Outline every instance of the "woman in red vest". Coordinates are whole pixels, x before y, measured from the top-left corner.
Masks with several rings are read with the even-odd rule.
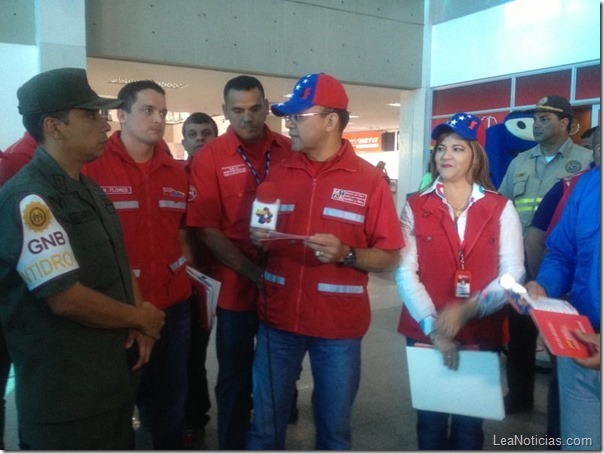
[[[427,189],[409,198],[401,215],[405,244],[401,265],[396,274],[397,286],[404,303],[398,329],[407,339],[408,346],[418,342],[431,344],[442,353],[445,366],[457,369],[458,357],[457,351],[460,347],[498,350],[507,340],[507,327],[505,323],[505,297],[497,278],[506,271],[520,282],[524,277],[524,254],[520,221],[512,203],[495,191],[490,180],[486,153],[475,137],[481,120],[472,114],[461,113],[453,115],[446,123],[437,125],[432,132],[432,139],[436,140],[431,157],[434,181]],[[482,418],[419,410],[417,430],[419,450],[457,449],[462,450],[481,449],[483,444]]]

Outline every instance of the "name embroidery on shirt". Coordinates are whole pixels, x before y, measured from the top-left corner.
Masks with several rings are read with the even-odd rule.
[[[349,190],[334,188],[332,194],[331,199],[359,206],[365,206],[367,201],[367,194],[357,192]]]
[[[132,194],[132,187],[130,186],[101,186],[102,190],[107,194]]]
[[[245,163],[240,163],[242,164],[238,164],[230,166],[223,167],[222,170],[224,176],[227,177],[247,172],[247,168]]]

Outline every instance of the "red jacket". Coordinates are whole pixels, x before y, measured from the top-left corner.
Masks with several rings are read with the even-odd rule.
[[[416,194],[408,200],[414,217],[419,269],[419,279],[424,285],[438,312],[447,305],[460,300],[455,298],[455,274],[460,268],[458,248],[462,248],[465,261],[465,269],[471,272],[471,289],[475,291],[482,289],[498,276],[499,232],[499,220],[507,201],[503,196],[487,191],[484,197],[473,204],[469,210],[464,245],[460,244],[459,235],[445,205],[435,193],[427,195]],[[471,320],[455,338],[465,345],[476,344],[489,347],[501,345],[507,341],[507,325],[505,325],[505,311],[501,310],[482,319]],[[429,339],[423,333],[419,325],[411,316],[407,308],[403,306],[398,331],[409,338],[429,343]]]
[[[38,144],[29,133],[25,132],[22,138],[14,143],[6,149],[0,161],[0,187],[19,171],[23,166],[31,161]]]
[[[343,146],[335,157],[317,171],[303,153],[297,153],[272,170],[268,179],[277,185],[280,202],[277,228],[279,232],[308,236],[317,233],[331,233],[340,239],[344,244],[359,248],[375,247],[386,250],[400,250],[404,243],[392,195],[381,171],[357,156],[349,142],[345,140]],[[260,296],[258,304],[259,318],[273,327],[298,334],[331,339],[348,339],[363,336],[370,325],[370,308],[367,290],[368,273],[357,268],[334,263],[324,264],[318,261],[312,250],[299,241],[271,241],[265,275],[266,301]]]
[[[166,308],[183,301],[191,295],[191,286],[186,271],[186,261],[183,255],[178,237],[179,230],[183,225],[189,191],[187,177],[182,165],[167,154],[163,143],[156,145],[147,175],[141,168],[127,153],[120,139],[119,130],[111,136],[102,157],[84,167],[82,171],[98,183],[114,204],[121,219],[129,262],[139,283],[144,299],[151,302],[160,309]]]

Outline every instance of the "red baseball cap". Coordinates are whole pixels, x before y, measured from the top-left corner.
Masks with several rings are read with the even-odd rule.
[[[299,113],[315,105],[325,107],[341,110],[347,110],[348,106],[348,98],[345,90],[342,84],[333,77],[324,73],[309,74],[301,78],[296,84],[291,98],[287,101],[272,105],[271,110],[277,116],[284,116]]]

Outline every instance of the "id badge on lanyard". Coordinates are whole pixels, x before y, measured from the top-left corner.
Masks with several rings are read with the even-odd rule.
[[[455,291],[455,297],[460,298],[469,298],[471,294],[471,283],[472,275],[470,271],[465,270],[465,261],[462,249],[460,246],[459,251],[459,258],[460,268],[456,271],[454,279]]]

